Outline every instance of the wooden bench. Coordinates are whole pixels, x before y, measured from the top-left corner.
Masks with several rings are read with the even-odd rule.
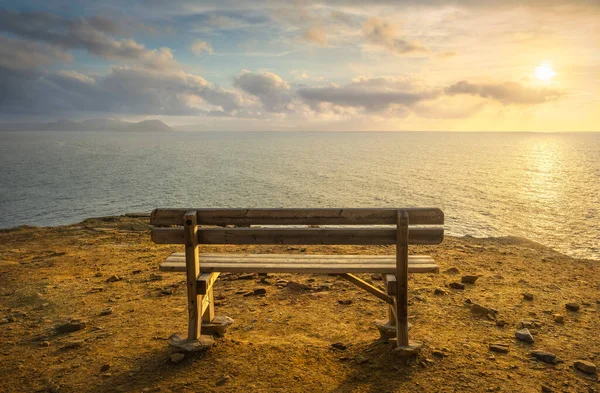
[[[408,254],[408,244],[437,244],[442,243],[444,215],[438,208],[371,209],[156,209],[151,213],[152,239],[157,244],[185,244],[185,253],[173,253],[159,266],[162,271],[186,272],[188,299],[188,343],[200,340],[202,322],[209,323],[214,319],[213,286],[221,272],[248,273],[304,273],[337,274],[376,296],[389,304],[389,325],[394,327],[399,349],[409,353],[419,347],[408,340],[408,273],[436,273],[440,270],[431,256]],[[258,244],[281,245],[396,245],[396,255],[317,255],[295,254],[220,254],[198,253],[201,244],[228,244],[237,245]],[[354,273],[381,273],[386,287],[383,291],[357,277]]]

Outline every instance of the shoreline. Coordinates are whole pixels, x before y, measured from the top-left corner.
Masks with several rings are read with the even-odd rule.
[[[386,318],[387,304],[338,277],[323,275],[275,274],[265,280],[253,275],[246,280],[234,275],[222,275],[215,285],[216,315],[228,315],[236,321],[205,355],[186,355],[179,364],[169,360],[174,350],[167,345],[167,337],[187,330],[185,274],[158,272],[158,264],[179,247],[152,243],[147,232],[150,227],[145,218],[117,216],[89,219],[77,224],[46,228],[24,227],[0,232],[0,376],[0,391],[104,392],[239,391],[299,392],[312,391],[343,392],[405,391],[430,392],[541,392],[542,386],[556,392],[600,391],[597,374],[586,374],[573,367],[580,360],[600,365],[600,263],[570,258],[536,242],[514,237],[488,239],[447,237],[440,246],[411,246],[411,253],[429,253],[440,266],[440,274],[412,274],[409,279],[409,319],[412,324],[411,339],[424,342],[420,356],[411,362],[400,361],[387,342],[381,341],[373,321]],[[393,254],[393,246],[204,246],[205,252],[254,252],[376,254]],[[78,331],[57,334],[58,327],[73,319],[85,322]],[[549,364],[532,356],[537,349],[556,355],[562,363]],[[517,340],[514,333],[528,325],[535,342],[528,343]],[[476,282],[455,290],[450,284],[460,282],[463,275],[479,275]],[[265,296],[241,296],[256,287],[266,288]],[[476,314],[474,304],[498,311],[492,315]],[[506,344],[507,354],[493,351],[491,345]],[[302,284],[280,287],[274,284],[278,280]],[[368,274],[361,277],[378,286],[383,284]],[[579,311],[566,310],[566,303],[578,303]]]

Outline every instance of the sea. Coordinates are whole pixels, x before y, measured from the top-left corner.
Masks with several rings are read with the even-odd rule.
[[[447,235],[482,237],[517,236],[531,239],[574,257],[600,260],[600,133],[484,133],[426,132],[175,132],[169,133],[45,131],[41,132],[0,132],[0,229],[23,225],[50,226],[74,223],[89,217],[149,211],[158,207],[437,207],[445,211]]]

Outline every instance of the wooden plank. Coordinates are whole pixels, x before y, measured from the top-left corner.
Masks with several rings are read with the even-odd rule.
[[[202,262],[201,269],[202,273],[219,272],[248,273],[246,272],[267,273],[306,273],[329,274],[354,273],[372,273],[391,274],[395,272],[395,264],[304,264],[300,265],[296,263],[291,264],[271,263],[208,263]],[[409,273],[432,273],[439,269],[438,265],[434,264],[417,264],[408,266]],[[185,265],[179,262],[164,262],[160,264],[160,270],[168,272],[178,272],[185,271]]]
[[[315,209],[306,208],[300,209],[237,209],[199,208],[190,209],[179,208],[175,209],[156,209],[152,212],[150,221],[153,226],[183,225],[183,217],[186,212],[192,210],[197,211],[197,221],[199,225],[339,225],[395,225],[397,208],[337,208]],[[406,208],[412,225],[442,225],[444,221],[444,214],[439,208]]]
[[[409,233],[408,227],[409,225],[409,214],[405,211],[399,210],[397,214],[397,231],[396,254],[397,258],[396,265],[396,277],[397,281],[396,290],[396,298],[395,311],[397,323],[397,346],[409,346],[408,329],[408,255]]]
[[[388,245],[396,243],[396,229],[360,228],[235,228],[231,229],[225,228],[199,228],[198,233],[198,243],[203,244],[268,244],[291,245]],[[432,227],[430,228],[411,228],[408,232],[408,240],[410,244],[438,244],[442,242],[444,232],[443,228]],[[179,244],[183,242],[182,229],[174,228],[153,228],[151,232],[152,240],[158,244]]]
[[[198,340],[200,337],[201,322],[200,318],[203,313],[201,310],[203,297],[198,295],[197,280],[200,274],[197,227],[196,218],[196,213],[192,211],[185,213],[184,239],[185,243],[186,267],[187,299],[188,297],[188,340]]]
[[[219,272],[213,273],[203,273],[199,275],[198,280],[197,286],[198,290],[198,294],[205,295],[208,293],[218,278]],[[202,261],[202,254],[200,254],[200,258]]]
[[[355,264],[384,263],[395,264],[395,256],[391,255],[364,255],[360,256],[352,255],[323,255],[291,254],[226,254],[228,253],[216,254],[203,253],[199,255],[203,263],[217,263],[221,262],[240,263],[254,263],[258,262],[291,264],[296,263],[301,264],[308,263],[312,264],[321,263],[336,264],[334,263],[349,264]],[[409,264],[434,264],[435,262],[431,256],[423,255],[411,255],[409,258]],[[185,262],[185,256],[181,253],[172,253],[166,260],[166,262]]]
[[[340,276],[377,297],[389,304],[393,304],[393,297],[389,296],[383,292],[379,289],[375,287],[363,280],[349,273],[340,274]]]

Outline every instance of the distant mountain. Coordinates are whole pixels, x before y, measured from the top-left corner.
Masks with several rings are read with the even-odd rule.
[[[75,122],[70,120],[64,119],[48,123],[10,123],[0,124],[0,131],[110,131],[133,132],[171,132],[173,129],[161,121],[155,119],[142,121],[137,123],[121,121],[122,120],[101,118],[99,119],[91,119],[80,122]]]

